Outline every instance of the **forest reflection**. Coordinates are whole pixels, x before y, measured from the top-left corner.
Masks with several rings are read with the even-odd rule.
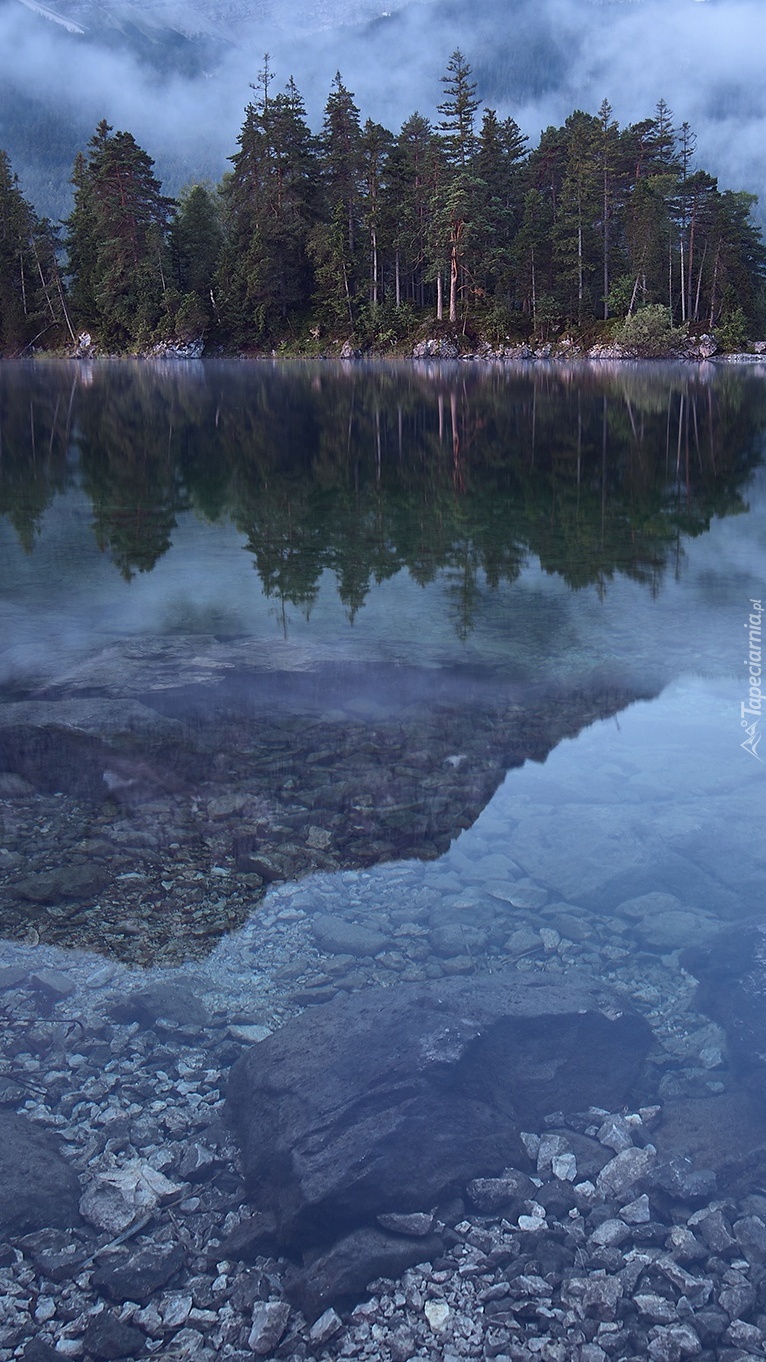
[[[594,584],[603,592],[616,574],[625,574],[657,592],[667,571],[681,572],[684,538],[705,533],[713,518],[744,512],[746,481],[760,460],[766,420],[766,384],[755,374],[720,371],[710,377],[688,366],[538,367],[514,372],[467,365],[278,365],[229,362],[181,365],[137,363],[61,363],[4,364],[0,379],[0,509],[29,553],[44,530],[44,513],[56,498],[78,485],[90,500],[95,540],[125,579],[150,570],[169,551],[179,516],[190,511],[209,521],[230,521],[243,536],[266,595],[310,613],[323,574],[330,571],[350,619],[361,608],[371,587],[405,569],[421,585],[445,574],[457,600],[457,631],[467,634],[480,591],[514,581],[532,556],[575,589]]]

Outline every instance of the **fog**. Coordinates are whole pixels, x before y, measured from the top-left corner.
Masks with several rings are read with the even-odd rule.
[[[761,0],[517,0],[380,1],[381,15],[369,0],[285,1],[278,7],[252,0],[236,4],[194,0],[182,8],[187,42],[156,26],[160,18],[181,22],[167,6],[120,6],[132,26],[121,35],[103,21],[118,5],[56,0],[48,7],[86,31],[76,35],[14,0],[0,0],[0,78],[3,90],[3,138],[29,196],[49,194],[67,140],[82,145],[100,117],[131,131],[152,156],[171,191],[190,178],[220,176],[235,148],[243,110],[268,49],[278,87],[292,74],[306,99],[311,124],[318,129],[330,81],[339,67],[363,114],[395,128],[415,109],[436,119],[441,77],[452,49],[460,45],[473,67],[483,101],[516,118],[533,143],[545,125],[562,121],[575,106],[594,112],[607,96],[621,124],[651,115],[660,96],[670,103],[677,125],[687,119],[698,135],[697,161],[718,175],[722,186],[766,192],[766,93],[761,68],[766,39],[766,11]],[[50,129],[37,131],[15,96],[41,101],[53,114]]]

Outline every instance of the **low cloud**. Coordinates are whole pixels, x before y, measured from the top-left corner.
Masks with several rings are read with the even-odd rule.
[[[362,112],[396,129],[414,109],[434,118],[441,94],[440,77],[453,48],[462,47],[479,81],[479,94],[502,114],[512,114],[534,142],[548,123],[560,123],[575,106],[594,112],[606,96],[621,124],[650,116],[660,96],[670,103],[677,124],[687,119],[698,135],[697,160],[720,178],[721,186],[766,193],[766,90],[762,78],[762,54],[766,46],[766,9],[761,0],[485,0],[412,0],[405,4],[370,0],[334,0],[333,5],[281,4],[278,20],[271,5],[260,4],[256,14],[244,3],[223,22],[217,5],[199,0],[184,7],[187,30],[197,10],[206,33],[194,42],[201,68],[193,75],[165,71],[108,35],[75,37],[17,3],[3,7],[0,17],[0,80],[6,91],[6,124],[13,121],[12,91],[43,99],[58,123],[87,134],[101,117],[132,132],[158,162],[158,170],[174,189],[190,177],[219,177],[235,149],[244,107],[268,49],[278,87],[292,74],[306,99],[311,124],[318,129],[331,78],[339,67]],[[87,26],[87,4],[59,0],[58,10]],[[11,126],[6,146],[19,136]],[[17,166],[24,186],[26,166]]]

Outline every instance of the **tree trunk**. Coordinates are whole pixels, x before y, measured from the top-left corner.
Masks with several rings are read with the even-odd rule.
[[[604,320],[608,320],[609,312],[608,302],[609,284],[609,211],[608,188],[608,173],[605,166],[604,171],[603,194],[603,278],[604,308],[603,312]]]
[[[687,269],[687,306],[686,313],[688,322],[692,320],[692,288],[694,253],[694,245],[696,218],[696,209],[693,209],[692,214],[689,231],[689,247]]]
[[[698,321],[702,279],[704,266],[707,249],[707,242],[705,242],[702,259],[698,273],[694,312],[693,320]]]
[[[395,305],[398,310],[401,305],[401,291],[400,268],[400,258],[399,251],[397,248],[395,255]]]
[[[449,307],[449,319],[450,323],[456,323],[457,319],[457,289],[459,268],[458,261],[457,245],[453,242],[450,266],[450,284]]]
[[[437,321],[443,321],[443,284],[441,270],[437,274]]]
[[[716,252],[711,290],[711,297],[709,319],[709,326],[712,331],[714,325],[715,315],[716,294],[720,254],[720,240],[718,241]]]
[[[582,225],[581,216],[578,219],[578,324],[582,324],[583,293],[584,291],[583,284],[583,242]],[[578,204],[578,214],[579,212],[579,202]]]

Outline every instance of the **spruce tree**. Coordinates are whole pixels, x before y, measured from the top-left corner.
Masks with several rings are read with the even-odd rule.
[[[21,349],[31,339],[36,297],[35,286],[36,282],[31,249],[34,215],[22,195],[6,152],[0,152],[0,351],[5,354]]]
[[[333,326],[346,325],[352,332],[356,321],[360,281],[364,276],[361,220],[363,196],[363,142],[359,111],[350,92],[337,71],[326,105],[320,145],[321,149],[322,219],[312,235],[310,250],[316,273],[316,300],[321,312]]]
[[[171,205],[153,172],[153,161],[128,132],[115,132],[102,120],[89,144],[89,156],[77,158],[73,176],[75,203],[68,222],[69,273],[72,280],[73,303],[80,323],[96,329],[101,342],[110,348],[123,349],[150,341],[161,319],[169,280],[167,233]]]
[[[318,171],[316,142],[308,127],[303,101],[292,78],[281,94],[270,96],[271,77],[267,61],[261,74],[259,98],[247,107],[237,152],[232,158],[234,169],[223,186],[226,244],[221,261],[217,288],[229,333],[239,340],[261,343],[275,341],[309,305],[314,282],[308,244],[318,213]]]
[[[476,96],[477,84],[471,81],[471,68],[460,49],[455,49],[449,60],[446,73],[441,79],[445,89],[444,101],[437,107],[443,118],[439,126],[450,162],[457,167],[464,168],[468,166],[476,152],[475,117],[480,103]]]

